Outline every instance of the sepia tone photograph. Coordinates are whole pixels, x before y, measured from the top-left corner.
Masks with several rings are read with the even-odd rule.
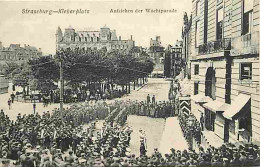
[[[260,71],[259,48],[259,0],[94,0],[18,1],[0,0],[0,167],[85,167],[172,166],[260,166]]]

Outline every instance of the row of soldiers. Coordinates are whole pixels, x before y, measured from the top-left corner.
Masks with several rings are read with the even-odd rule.
[[[189,147],[192,148],[193,146],[193,140],[194,138],[197,143],[197,145],[200,145],[201,143],[201,129],[200,124],[197,120],[195,116],[191,113],[189,115],[185,115],[181,116],[181,115],[178,116],[179,120],[179,124],[182,130],[184,136],[187,142]],[[194,123],[193,121],[191,125],[190,119],[194,120]]]
[[[170,101],[160,101],[153,103],[148,103],[145,101],[134,101],[129,99],[124,101],[123,100],[119,100],[109,104],[102,100],[94,104],[90,103],[84,103],[72,105],[69,109],[66,109],[62,115],[64,121],[70,123],[73,127],[88,123],[96,119],[104,119],[116,109],[117,109],[117,115],[120,115],[116,119],[117,122],[121,122],[121,125],[125,123],[128,115],[134,115],[147,116],[155,118],[165,118],[177,115],[177,113],[174,109],[174,104]],[[60,110],[55,110],[53,114],[55,116],[61,116]],[[124,109],[126,111],[120,111]],[[125,116],[120,116],[123,114]]]

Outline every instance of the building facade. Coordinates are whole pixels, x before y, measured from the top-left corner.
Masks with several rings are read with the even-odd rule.
[[[161,46],[161,43],[160,36],[156,36],[155,39],[150,38],[150,46],[148,50],[148,54],[153,63],[155,64],[153,73],[151,74],[156,75],[163,75],[164,71],[164,66],[165,52],[164,47]]]
[[[100,31],[75,31],[75,29],[71,28],[72,27],[65,29],[64,34],[62,31],[59,26],[56,33],[56,47],[58,50],[64,48],[69,48],[73,49],[78,48],[91,49],[95,49],[99,50],[100,49],[113,50],[128,50],[132,49],[135,45],[135,40],[134,42],[131,35],[130,39],[124,40],[122,40],[120,35],[117,39],[116,31],[112,29],[111,31],[109,27],[103,26],[105,27],[100,28]]]
[[[183,43],[182,54],[182,58],[186,63],[184,67],[184,77],[188,76],[187,77],[189,80],[191,77],[191,65],[190,61],[191,53],[191,30],[192,20],[192,16],[191,14],[190,19],[185,11],[183,21],[182,38]]]
[[[8,85],[9,87],[8,79],[5,79],[7,78],[3,75],[0,75],[0,94],[8,93]]]
[[[168,61],[165,64],[165,76],[168,77],[174,78],[178,75],[180,74],[181,68],[182,68],[184,64],[183,63],[185,62],[182,56],[183,42],[178,40],[177,40],[175,44],[173,46],[169,45],[168,46],[166,50],[165,57],[165,61]]]
[[[27,45],[24,45],[24,47],[21,47],[20,44],[10,44],[9,47],[3,47],[1,41],[0,44],[0,71],[2,71],[3,70],[6,63],[7,62],[14,62],[18,64],[20,64],[30,59],[35,58],[42,56],[42,53],[41,48],[38,49],[35,47]]]
[[[215,143],[220,144],[224,142],[260,142],[260,112],[259,108],[260,104],[259,87],[259,0],[192,0],[192,21],[190,35],[191,39],[190,46],[186,43],[183,45],[188,45],[190,54],[189,60],[191,65],[191,88],[192,92],[191,101],[191,111],[203,125],[203,139],[209,144]]]

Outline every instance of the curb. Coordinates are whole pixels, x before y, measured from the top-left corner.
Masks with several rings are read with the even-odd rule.
[[[135,91],[138,91],[143,88],[143,87],[147,85],[147,83],[144,84],[139,88]]]

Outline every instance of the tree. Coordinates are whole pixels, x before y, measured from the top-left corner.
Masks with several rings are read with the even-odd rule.
[[[57,61],[50,56],[45,56],[36,59],[30,60],[28,63],[28,65],[31,70],[31,74],[33,77],[33,78],[30,82],[34,89],[39,90],[43,92],[47,92],[48,93],[49,91],[57,88],[54,83],[59,81],[59,66]]]
[[[14,75],[14,74],[18,73],[16,72],[18,68],[19,70],[20,65],[19,65],[15,62],[11,61],[7,61],[4,66],[5,69],[4,74],[6,77],[11,77],[11,79]]]
[[[35,78],[37,82],[41,83],[50,84],[58,81],[59,77],[59,62],[62,61],[63,66],[62,66],[64,74],[64,79],[68,85],[70,85],[75,89],[79,87],[84,83],[99,85],[102,83],[111,84],[111,85],[116,84],[124,86],[134,81],[139,78],[147,77],[153,70],[153,63],[148,59],[149,55],[140,50],[122,51],[108,51],[104,49],[99,50],[83,49],[78,48],[73,50],[68,48],[58,51],[54,58],[50,57],[43,57],[30,61],[29,64],[32,74]],[[136,56],[136,52],[138,52],[140,56]]]
[[[29,92],[29,87],[28,89],[29,83],[29,81],[33,79],[34,77],[31,72],[31,68],[25,64],[24,64],[18,69],[16,70],[20,72],[16,74],[13,77],[13,83],[18,86],[21,86],[23,89],[25,93],[25,87],[27,87],[27,95]]]

